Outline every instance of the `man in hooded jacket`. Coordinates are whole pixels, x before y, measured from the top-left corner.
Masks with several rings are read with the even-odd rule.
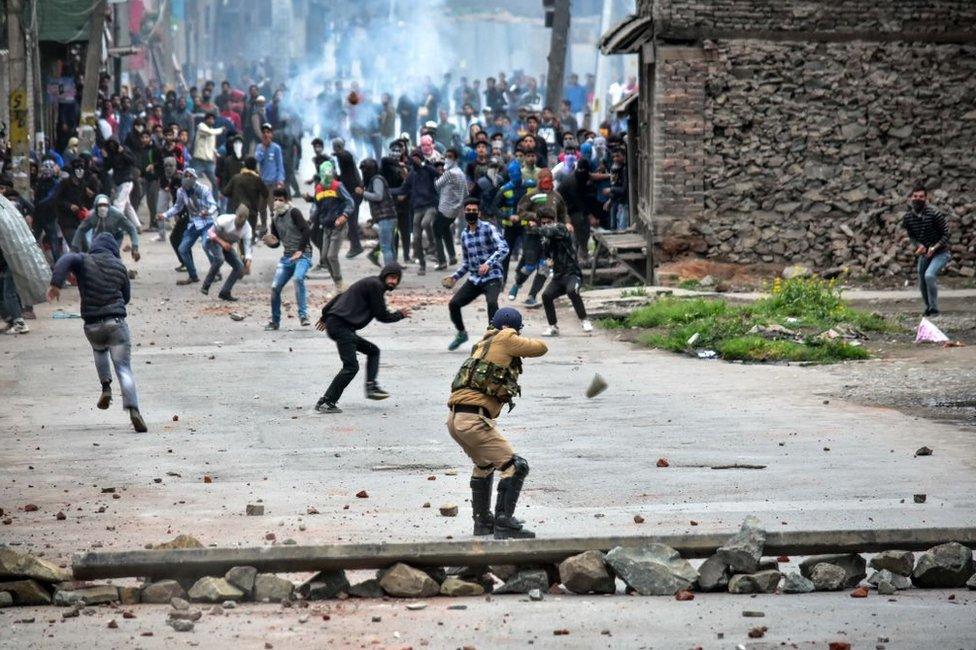
[[[86,236],[90,231],[93,238],[103,232],[111,234],[120,247],[125,234],[130,235],[132,260],[138,262],[140,259],[138,231],[129,219],[121,212],[111,204],[107,195],[99,194],[95,199],[93,211],[83,220],[75,232],[70,245],[73,252],[77,252],[87,247]]]
[[[131,338],[126,321],[126,306],[130,300],[130,284],[127,270],[120,258],[119,248],[114,236],[106,231],[95,237],[89,253],[69,253],[61,257],[55,266],[47,293],[48,303],[60,299],[60,292],[70,272],[77,278],[81,302],[81,315],[84,321],[84,331],[93,349],[96,367],[101,385],[101,394],[96,406],[101,409],[108,409],[112,399],[111,382],[111,368],[113,364],[121,387],[124,409],[128,411],[132,425],[137,432],[147,432],[147,427],[138,407],[138,397],[130,361]]]
[[[330,414],[341,413],[337,403],[345,389],[359,371],[359,363],[356,356],[359,352],[367,356],[367,372],[365,388],[366,399],[381,400],[388,398],[389,394],[380,388],[377,382],[381,349],[356,333],[375,319],[385,323],[394,323],[411,316],[411,310],[407,307],[392,312],[386,306],[384,293],[394,290],[400,283],[402,276],[402,267],[394,262],[384,266],[378,276],[363,278],[354,283],[344,292],[337,295],[323,307],[321,317],[316,326],[319,331],[325,331],[336,344],[343,366],[315,407],[318,412]]]

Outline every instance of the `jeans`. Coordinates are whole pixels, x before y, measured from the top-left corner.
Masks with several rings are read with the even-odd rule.
[[[178,252],[180,259],[187,269],[188,275],[191,280],[197,280],[198,276],[193,259],[192,251],[192,247],[199,238],[204,237],[206,232],[210,227],[209,223],[203,230],[198,229],[192,222],[188,222],[184,231],[178,248]],[[213,263],[213,254],[204,246],[204,251]]]
[[[362,195],[354,194],[354,209],[352,214],[348,215],[348,237],[350,244],[350,252],[362,251],[362,246],[360,240],[360,232],[358,220],[359,218],[359,212],[363,199]],[[346,188],[351,192],[355,188]]]
[[[410,258],[410,251],[412,227],[412,213],[409,207],[397,205],[397,233],[403,252],[403,258],[404,262],[408,262]]]
[[[125,318],[110,318],[84,325],[84,332],[93,349],[96,368],[100,382],[104,386],[111,383],[111,367],[113,364],[120,384],[123,400],[123,409],[138,408],[138,397],[130,360],[130,334]]]
[[[451,229],[453,223],[453,219],[441,213],[437,213],[433,227],[436,249],[437,261],[439,265],[445,265],[449,259],[453,265],[456,261],[456,254]]]
[[[42,224],[35,222],[33,228],[33,232],[36,240],[40,243],[42,234],[46,238],[50,247],[53,261],[56,262],[64,252],[62,245],[62,239],[58,224],[54,218]]]
[[[629,205],[625,204],[616,204],[613,208],[613,214],[612,221],[613,225],[616,230],[626,230],[629,226]]]
[[[230,296],[234,285],[243,276],[244,264],[238,256],[233,245],[229,250],[224,251],[218,243],[206,237],[203,246],[211,260],[211,266],[201,288],[208,290],[213,282],[223,263],[225,260],[231,267],[231,272],[226,279],[220,291],[219,296]]]
[[[943,251],[930,258],[924,255],[918,256],[917,267],[920,291],[927,310],[938,311],[938,296],[937,277],[951,259],[949,251]]]
[[[518,259],[521,251],[524,228],[520,225],[503,226],[503,235],[509,248],[509,253],[504,259],[502,263],[503,273],[503,283],[507,283],[509,271],[510,262],[513,258]]]
[[[458,331],[465,331],[460,309],[472,302],[481,295],[485,295],[489,323],[498,309],[498,297],[501,290],[501,280],[496,279],[480,284],[475,284],[468,280],[457,291],[449,302],[449,311],[452,322]]]
[[[396,261],[396,251],[394,247],[394,232],[396,228],[396,218],[389,218],[378,221],[375,225],[379,239],[379,245],[382,252],[384,264],[389,264]]]
[[[214,195],[218,195],[219,186],[217,183],[215,173],[215,161],[209,161],[193,158],[191,161],[191,168],[205,176],[210,182],[212,191]]]
[[[326,330],[328,335],[336,344],[339,356],[343,364],[342,368],[332,381],[323,397],[324,401],[334,404],[338,401],[345,389],[359,371],[358,352],[367,355],[367,383],[375,382],[378,374],[380,358],[380,351],[377,346],[358,335],[354,329],[340,319],[334,318],[328,318],[326,324]]]
[[[554,303],[555,299],[567,294],[580,321],[586,319],[586,311],[579,290],[582,283],[581,279],[575,275],[565,275],[561,276],[554,276],[543,293],[542,298],[548,324],[556,326],[557,320]]]
[[[290,256],[284,256],[279,260],[272,285],[272,297],[271,301],[272,321],[276,324],[280,323],[281,313],[281,292],[284,286],[290,279],[294,279],[296,301],[300,318],[308,318],[305,278],[312,263],[310,253],[306,253],[296,261],[291,260]]]
[[[342,275],[339,260],[339,254],[342,243],[345,236],[350,230],[350,225],[348,222],[341,227],[337,228],[323,228],[322,233],[322,240],[320,252],[320,266],[326,268],[329,272],[334,282],[338,283],[342,281]]]
[[[549,275],[549,269],[544,260],[540,260],[532,264],[522,264],[516,269],[515,280],[515,284],[520,287],[535,273],[532,283],[530,287],[529,297],[534,298],[541,291],[547,280]]]
[[[15,285],[13,271],[8,268],[3,274],[2,279],[2,305],[3,317],[8,323],[20,319],[22,315],[21,303]]]
[[[156,192],[156,200],[152,215],[153,219],[155,219],[155,215],[158,214],[163,213],[171,207],[173,203],[172,196],[168,190],[163,189]],[[161,220],[157,222],[157,231],[160,237],[165,237],[165,221]]]
[[[426,264],[424,246],[424,233],[426,233],[429,242],[433,244],[435,240],[433,226],[438,213],[436,207],[428,207],[414,210],[413,215],[413,250],[414,256],[418,259],[421,268],[425,270]]]
[[[141,230],[141,223],[133,206],[131,200],[131,195],[134,183],[131,180],[118,185],[116,194],[113,205],[117,209],[135,226],[137,230]]]

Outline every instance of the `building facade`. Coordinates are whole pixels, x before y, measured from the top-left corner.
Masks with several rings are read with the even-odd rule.
[[[913,184],[924,181],[935,204],[950,215],[952,261],[949,274],[976,276],[976,5],[968,0],[836,0],[641,0],[637,15],[604,35],[600,45],[605,52],[637,52],[640,56],[640,96],[636,106],[636,213],[653,234],[658,261],[691,254],[736,263],[804,263],[820,271],[847,268],[855,275],[901,278],[913,269],[912,253],[900,224]]]

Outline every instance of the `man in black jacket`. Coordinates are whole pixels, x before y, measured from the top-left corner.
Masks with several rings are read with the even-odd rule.
[[[410,316],[412,310],[405,308],[395,311],[389,311],[385,303],[385,292],[394,290],[401,281],[402,269],[397,262],[385,265],[378,276],[364,278],[354,283],[344,292],[339,294],[323,307],[321,317],[316,326],[319,331],[325,331],[336,344],[343,366],[315,407],[318,412],[330,414],[342,412],[337,403],[343,392],[358,372],[359,364],[356,356],[357,352],[367,355],[366,398],[374,400],[387,399],[390,395],[379,387],[376,380],[379,368],[380,351],[377,346],[358,335],[356,331],[366,327],[374,318],[385,323],[394,323]]]
[[[89,253],[68,253],[60,258],[54,268],[47,294],[48,303],[60,299],[60,292],[70,272],[77,278],[81,302],[81,315],[84,321],[84,330],[94,352],[95,363],[102,389],[97,405],[101,409],[108,409],[112,399],[110,362],[114,367],[121,386],[124,409],[128,411],[134,429],[141,433],[148,430],[139,410],[137,392],[130,361],[130,335],[126,320],[126,307],[130,299],[130,285],[127,269],[121,261],[118,244],[112,234],[100,233],[95,237]]]
[[[351,259],[362,253],[364,249],[361,244],[358,221],[358,213],[362,200],[362,181],[358,167],[354,157],[344,146],[344,139],[335,137],[332,142],[333,153],[337,163],[338,171],[338,179],[354,199],[354,208],[348,219],[349,223],[348,238],[351,246],[345,258]]]

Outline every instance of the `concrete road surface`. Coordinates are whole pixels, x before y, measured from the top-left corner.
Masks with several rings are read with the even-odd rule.
[[[199,285],[177,288],[174,252],[147,233],[137,268],[129,321],[134,337],[134,369],[149,434],[133,434],[118,397],[109,412],[94,408],[100,390],[80,319],[52,319],[53,308],[78,313],[77,291],[66,288],[59,304],[38,306],[30,335],[0,337],[0,506],[13,521],[0,527],[0,540],[66,563],[77,550],[142,548],[186,532],[206,544],[256,546],[293,540],[304,543],[462,538],[470,534],[467,460],[445,431],[449,385],[467,350],[446,351],[453,333],[438,272],[419,278],[411,266],[394,296],[397,305],[422,304],[412,318],[393,325],[373,324],[362,333],[383,348],[380,384],[394,396],[385,402],[367,402],[358,376],[341,401],[342,415],[322,416],[311,409],[340,365],[328,337],[298,323],[291,286],[284,291],[287,315],[279,332],[263,332],[276,251],[258,247],[253,275],[237,286],[241,302],[231,306],[199,293]],[[971,431],[832,398],[843,384],[843,373],[801,367],[744,365],[689,359],[616,341],[611,331],[584,335],[566,304],[560,313],[563,336],[551,341],[548,356],[525,362],[523,397],[499,424],[532,467],[518,512],[540,536],[611,535],[731,531],[750,513],[772,530],[975,525],[976,452]],[[700,594],[692,604],[661,599],[551,597],[544,603],[521,603],[517,596],[470,600],[466,611],[447,611],[448,601],[437,599],[423,612],[407,612],[399,601],[320,606],[341,615],[298,624],[298,610],[248,607],[176,640],[226,645],[292,647],[322,639],[346,646],[351,635],[386,646],[535,645],[566,647],[735,647],[755,625],[769,625],[766,641],[825,647],[828,640],[855,639],[854,647],[874,647],[879,637],[892,637],[888,647],[976,648],[976,615],[972,596],[928,591],[856,602],[844,593],[751,598]],[[109,636],[102,630],[111,611],[61,624],[58,610],[0,610],[0,647],[97,644],[153,647],[170,644],[162,613],[142,608]],[[309,282],[313,322],[333,287],[321,276]],[[377,270],[362,257],[343,264],[348,282]],[[595,372],[606,377],[610,389],[591,401],[583,395]],[[464,310],[471,332],[487,321],[482,302]],[[537,337],[545,323],[541,311],[527,311],[526,335]],[[440,517],[438,505],[459,503],[459,517]],[[741,619],[741,609],[765,609],[766,619]],[[265,516],[245,516],[246,504],[261,502]],[[935,450],[931,457],[913,457],[923,444]],[[153,638],[138,638],[140,629],[156,629]],[[762,469],[711,469],[738,464]],[[35,624],[13,623],[35,615]]]

